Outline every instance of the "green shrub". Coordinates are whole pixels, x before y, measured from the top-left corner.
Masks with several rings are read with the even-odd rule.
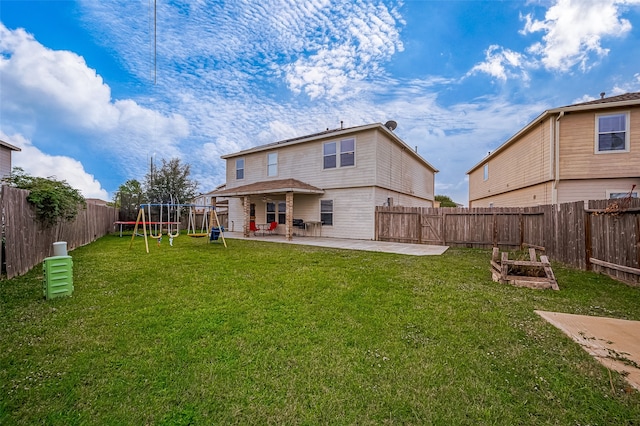
[[[77,215],[80,206],[86,209],[86,203],[84,198],[78,190],[73,188],[65,181],[58,181],[52,177],[46,178],[36,177],[28,175],[20,168],[13,168],[12,175],[3,179],[4,182],[11,186],[30,191],[27,200],[35,207],[37,219],[46,226],[50,226],[54,225],[60,221],[72,221]]]

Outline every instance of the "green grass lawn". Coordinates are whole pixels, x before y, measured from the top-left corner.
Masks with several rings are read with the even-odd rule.
[[[140,237],[129,250],[130,239],[108,236],[74,251],[74,297],[43,301],[41,266],[25,276],[0,282],[0,424],[184,425],[189,424],[366,424],[640,425],[640,394],[630,389],[619,374],[606,370],[575,343],[535,314],[534,309],[640,320],[640,291],[599,275],[553,266],[561,291],[521,289],[492,282],[489,270],[490,251],[450,248],[444,255],[423,257],[320,248],[242,240],[227,240],[229,248],[181,235],[170,248],[165,239],[160,249],[153,243],[147,255]]]

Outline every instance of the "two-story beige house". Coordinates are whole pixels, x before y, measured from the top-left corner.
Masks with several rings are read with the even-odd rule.
[[[255,227],[277,222],[276,233],[284,234],[289,240],[296,231],[325,237],[375,239],[375,207],[381,205],[432,206],[434,201],[434,178],[437,170],[393,132],[396,122],[388,122],[384,125],[379,123],[347,128],[340,128],[260,146],[223,156],[226,161],[226,189],[212,193],[217,197],[229,197],[229,230],[241,231],[248,236]]]
[[[640,92],[610,97],[603,97],[593,101],[547,110],[469,170],[469,207],[529,206],[570,202],[584,200],[618,198],[630,194],[636,198],[640,192]]]
[[[1,140],[0,141],[0,179],[11,174],[12,168],[12,151],[21,151],[21,149]]]

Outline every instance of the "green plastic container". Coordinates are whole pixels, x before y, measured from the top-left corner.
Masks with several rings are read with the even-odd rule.
[[[72,295],[74,289],[73,284],[73,273],[72,268],[73,264],[71,256],[52,256],[54,257],[45,258],[43,262],[43,297],[48,300],[54,298]]]

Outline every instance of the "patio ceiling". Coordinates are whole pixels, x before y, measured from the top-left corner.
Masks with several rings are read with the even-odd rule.
[[[238,197],[255,195],[276,194],[285,194],[291,192],[295,194],[323,194],[324,190],[298,180],[290,179],[263,181],[214,192],[210,195],[217,197]]]

